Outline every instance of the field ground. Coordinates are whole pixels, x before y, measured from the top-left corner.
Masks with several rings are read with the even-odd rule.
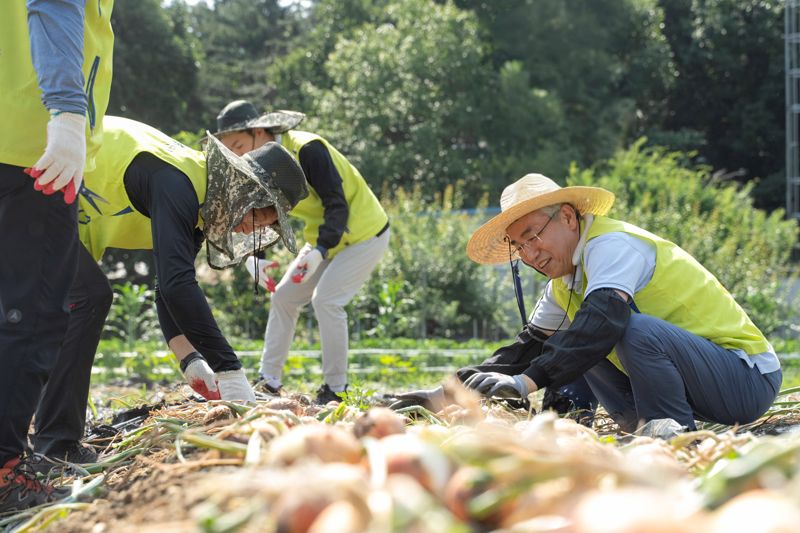
[[[784,391],[770,411],[758,422],[741,428],[707,425],[665,440],[623,434],[600,410],[591,429],[549,413],[537,414],[485,402],[452,383],[448,388],[452,405],[435,413],[416,406],[397,413],[379,408],[386,394],[437,384],[456,368],[483,360],[494,346],[354,347],[351,389],[342,405],[312,406],[309,395],[319,384],[318,350],[292,352],[283,397],[262,396],[255,406],[199,401],[177,378],[172,361],[163,354],[100,357],[91,394],[88,443],[101,453],[99,464],[68,466],[53,477],[55,483],[73,486],[74,496],[59,504],[10,517],[0,517],[0,531],[117,532],[348,532],[516,532],[605,533],[613,531],[745,532],[793,531],[800,518],[800,364],[795,356],[784,358]],[[239,351],[252,373],[258,362],[257,349]]]
[[[460,387],[448,386],[452,405],[436,413],[417,407],[398,413],[369,406],[375,399],[352,394],[341,405],[313,406],[306,395],[264,396],[255,406],[193,401],[187,385],[124,387],[107,384],[92,389],[97,416],[88,442],[101,452],[100,464],[67,467],[55,481],[72,485],[76,495],[60,504],[0,520],[0,529],[93,533],[116,532],[357,532],[536,532],[591,533],[626,531],[728,532],[793,531],[800,517],[800,433],[793,430],[800,422],[800,390],[786,391],[769,415],[748,428],[706,427],[665,441],[619,434],[613,422],[599,414],[591,429],[549,413],[535,415],[482,401]]]

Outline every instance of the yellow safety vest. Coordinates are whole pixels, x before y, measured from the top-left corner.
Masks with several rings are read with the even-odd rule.
[[[345,247],[359,243],[375,236],[388,223],[388,217],[374,194],[357,169],[339,152],[323,138],[313,133],[292,130],[281,134],[281,143],[299,162],[299,151],[305,145],[315,140],[322,142],[329,151],[335,167],[343,181],[343,189],[349,212],[347,226],[338,245],[328,251],[328,259],[332,258]],[[313,188],[309,186],[309,195],[298,203],[289,213],[304,221],[305,225],[303,232],[304,240],[312,246],[316,245],[319,234],[319,228],[324,222],[324,207],[320,197]]]
[[[78,220],[81,240],[96,260],[101,258],[106,248],[111,247],[125,249],[153,249],[150,219],[133,208],[124,187],[124,175],[129,165],[138,154],[147,152],[180,170],[188,176],[196,192],[201,205],[205,200],[207,177],[205,155],[182,144],[148,125],[121,117],[105,116],[104,121],[104,141],[96,159],[96,169],[86,174],[80,197]],[[198,226],[202,228],[202,221],[198,218]]]
[[[737,302],[715,277],[688,253],[675,244],[628,223],[597,215],[589,230],[587,243],[597,236],[612,232],[624,232],[654,245],[656,250],[656,265],[650,282],[633,296],[635,305],[641,313],[657,317],[713,342],[723,348],[741,350],[752,356],[769,351],[770,347],[768,341]],[[572,321],[584,298],[583,291],[587,285],[584,267],[584,274],[581,292],[574,292],[570,300],[569,288],[562,278],[552,280],[553,293],[558,304],[567,311],[569,317]],[[615,365],[622,369],[616,354],[612,352],[608,357]]]
[[[46,146],[46,126],[50,117],[41,100],[42,95],[31,58],[26,5],[25,0],[5,0],[0,3],[0,70],[0,104],[3,125],[0,129],[0,162],[22,167],[31,167],[42,155]],[[88,105],[87,122],[87,153],[85,173],[94,167],[94,157],[102,141],[102,120],[108,104],[112,74],[112,54],[114,38],[110,20],[114,0],[94,0],[86,3],[84,22],[84,56],[83,73]]]

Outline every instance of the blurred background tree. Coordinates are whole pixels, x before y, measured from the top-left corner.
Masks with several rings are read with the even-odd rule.
[[[477,267],[463,253],[468,235],[491,214],[482,208],[496,206],[502,187],[529,171],[541,171],[561,183],[594,183],[618,193],[615,214],[679,242],[715,272],[767,331],[781,331],[792,305],[779,299],[779,284],[790,268],[789,251],[797,240],[796,226],[783,221],[784,187],[783,1],[771,0],[309,0],[290,2],[280,0],[117,0],[115,4],[115,71],[109,113],[142,120],[195,147],[225,102],[246,97],[261,109],[296,109],[309,115],[300,128],[322,133],[357,165],[391,214],[394,235],[391,249],[365,290],[353,301],[351,330],[362,336],[402,336],[503,337],[518,327],[507,269]],[[245,271],[236,268],[222,276],[205,276],[207,293],[225,327],[246,338],[259,337],[266,315],[253,316],[269,302],[253,295]],[[145,253],[110,251],[103,266],[121,282],[152,284]],[[525,280],[531,306],[540,281],[530,272]]]
[[[195,96],[198,92],[198,80],[199,68],[197,61],[199,51],[186,23],[188,8],[179,2],[169,10],[161,9],[159,0],[124,0],[115,2],[112,18],[112,23],[115,35],[113,85],[107,114],[124,116],[150,124],[172,133],[192,127],[194,121],[191,115],[195,106]]]
[[[783,3],[777,0],[454,0],[209,0],[201,1],[117,0],[115,7],[115,70],[110,112],[145,121],[171,134],[213,127],[216,113],[232,98],[250,98],[260,109],[290,108],[309,114],[303,127],[326,134],[356,162],[374,189],[419,186],[428,200],[456,179],[463,180],[466,204],[474,203],[486,192],[494,203],[502,184],[533,168],[563,180],[571,161],[589,167],[645,135],[648,144],[693,153],[695,162],[707,164],[741,183],[757,180],[753,193],[757,206],[770,210],[783,206]]]

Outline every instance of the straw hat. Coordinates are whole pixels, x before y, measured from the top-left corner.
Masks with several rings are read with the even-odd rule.
[[[501,213],[488,221],[474,232],[467,245],[467,254],[470,259],[480,264],[498,264],[509,260],[509,246],[505,240],[507,228],[518,219],[536,210],[550,205],[568,203],[572,205],[582,214],[591,213],[595,215],[604,215],[610,210],[615,198],[614,194],[602,188],[582,186],[561,187],[552,180],[541,174],[528,174],[505,188],[500,199]]]

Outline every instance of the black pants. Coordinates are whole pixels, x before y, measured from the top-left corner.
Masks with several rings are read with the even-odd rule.
[[[58,358],[67,327],[69,314],[66,298],[76,270],[79,245],[77,227],[77,203],[66,205],[60,192],[47,197],[33,188],[33,180],[18,167],[0,163],[0,464],[22,453],[26,444],[29,425],[48,377]]]
[[[67,446],[75,443],[84,436],[86,413],[92,366],[104,323],[110,309],[113,297],[112,289],[105,275],[85,247],[81,245],[79,249],[77,274],[68,294],[70,313],[69,324],[59,358],[43,391],[35,417],[35,434],[33,438],[34,451],[44,455],[61,456]]]

